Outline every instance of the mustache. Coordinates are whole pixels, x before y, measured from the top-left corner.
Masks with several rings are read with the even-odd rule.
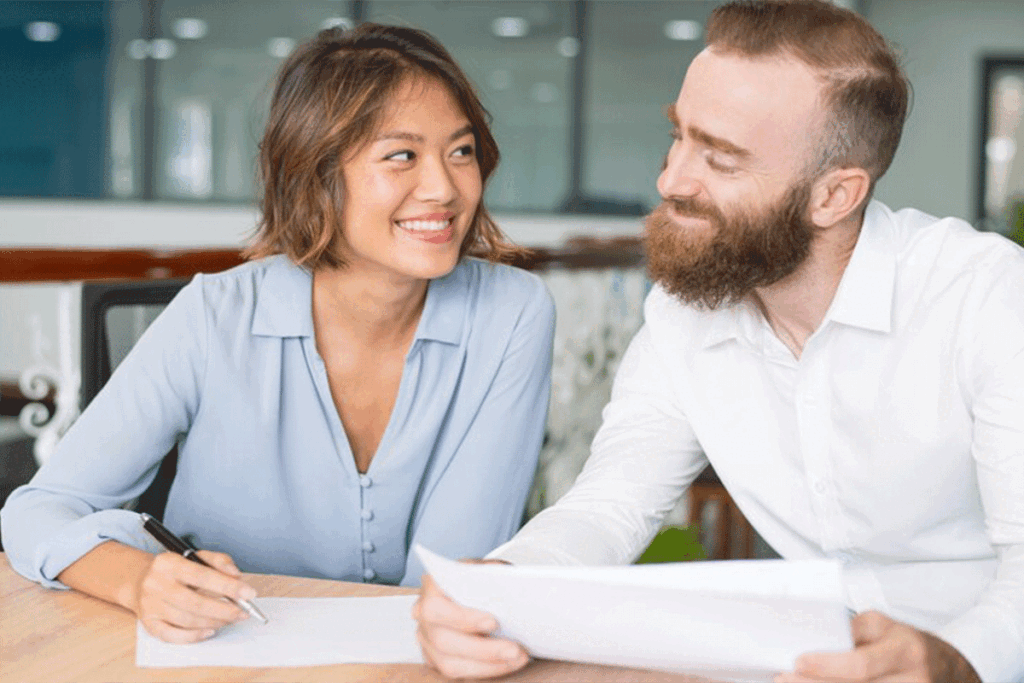
[[[695,197],[668,197],[663,200],[658,212],[666,214],[671,208],[676,215],[699,219],[706,219],[712,221],[720,221],[723,217],[718,207],[706,200]]]

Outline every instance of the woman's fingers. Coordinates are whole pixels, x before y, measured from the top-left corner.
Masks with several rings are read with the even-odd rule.
[[[138,616],[149,633],[168,642],[180,643],[195,642],[209,637],[220,627],[247,618],[248,614],[224,598],[250,599],[256,596],[255,591],[239,579],[240,573],[227,555],[205,552],[200,556],[214,567],[207,567],[172,553],[166,553],[156,556],[142,581],[138,606]]]
[[[146,631],[156,638],[169,643],[180,644],[185,644],[199,642],[213,636],[216,629],[185,629],[176,627],[158,619],[140,619]]]

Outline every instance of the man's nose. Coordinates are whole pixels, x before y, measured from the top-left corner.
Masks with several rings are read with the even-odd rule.
[[[441,204],[448,204],[458,196],[458,188],[446,163],[441,159],[432,159],[428,157],[421,164],[419,177],[415,195],[418,200],[435,202]]]
[[[662,171],[657,180],[656,187],[663,198],[674,196],[690,197],[699,194],[703,188],[693,171],[693,160],[690,153],[680,145],[667,153]]]

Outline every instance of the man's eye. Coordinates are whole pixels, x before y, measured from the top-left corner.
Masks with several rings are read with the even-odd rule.
[[[390,154],[385,157],[386,160],[407,161],[411,161],[415,157],[415,153],[409,150],[404,150],[396,152]]]
[[[471,157],[475,155],[475,150],[473,145],[468,144],[458,147],[453,153],[454,156],[461,157]]]
[[[734,165],[722,162],[713,154],[708,153],[705,157],[706,162],[710,168],[720,173],[727,174],[735,173],[737,169]]]

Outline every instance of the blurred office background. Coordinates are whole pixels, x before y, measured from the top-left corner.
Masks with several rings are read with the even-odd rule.
[[[469,74],[491,114],[503,159],[485,197],[503,228],[523,245],[556,247],[572,236],[638,235],[642,216],[658,202],[655,181],[670,138],[663,107],[675,99],[688,63],[701,48],[704,21],[719,0],[49,0],[0,2],[0,247],[192,248],[242,245],[256,220],[254,157],[276,68],[296,45],[322,28],[372,21],[413,25],[437,35]],[[1021,240],[1024,230],[1024,0],[834,0],[864,15],[902,50],[915,95],[902,146],[875,196],[894,207],[912,206],[936,215],[953,215]],[[67,283],[0,286],[0,378],[8,387],[33,364],[61,365],[60,355],[77,359],[77,339],[60,341],[58,300]],[[625,304],[631,324],[639,323],[639,288]],[[585,299],[566,293],[559,306],[581,308]],[[560,318],[586,318],[586,310],[559,310]],[[11,418],[0,419],[0,433],[18,431]],[[77,327],[73,306],[68,326]]]

